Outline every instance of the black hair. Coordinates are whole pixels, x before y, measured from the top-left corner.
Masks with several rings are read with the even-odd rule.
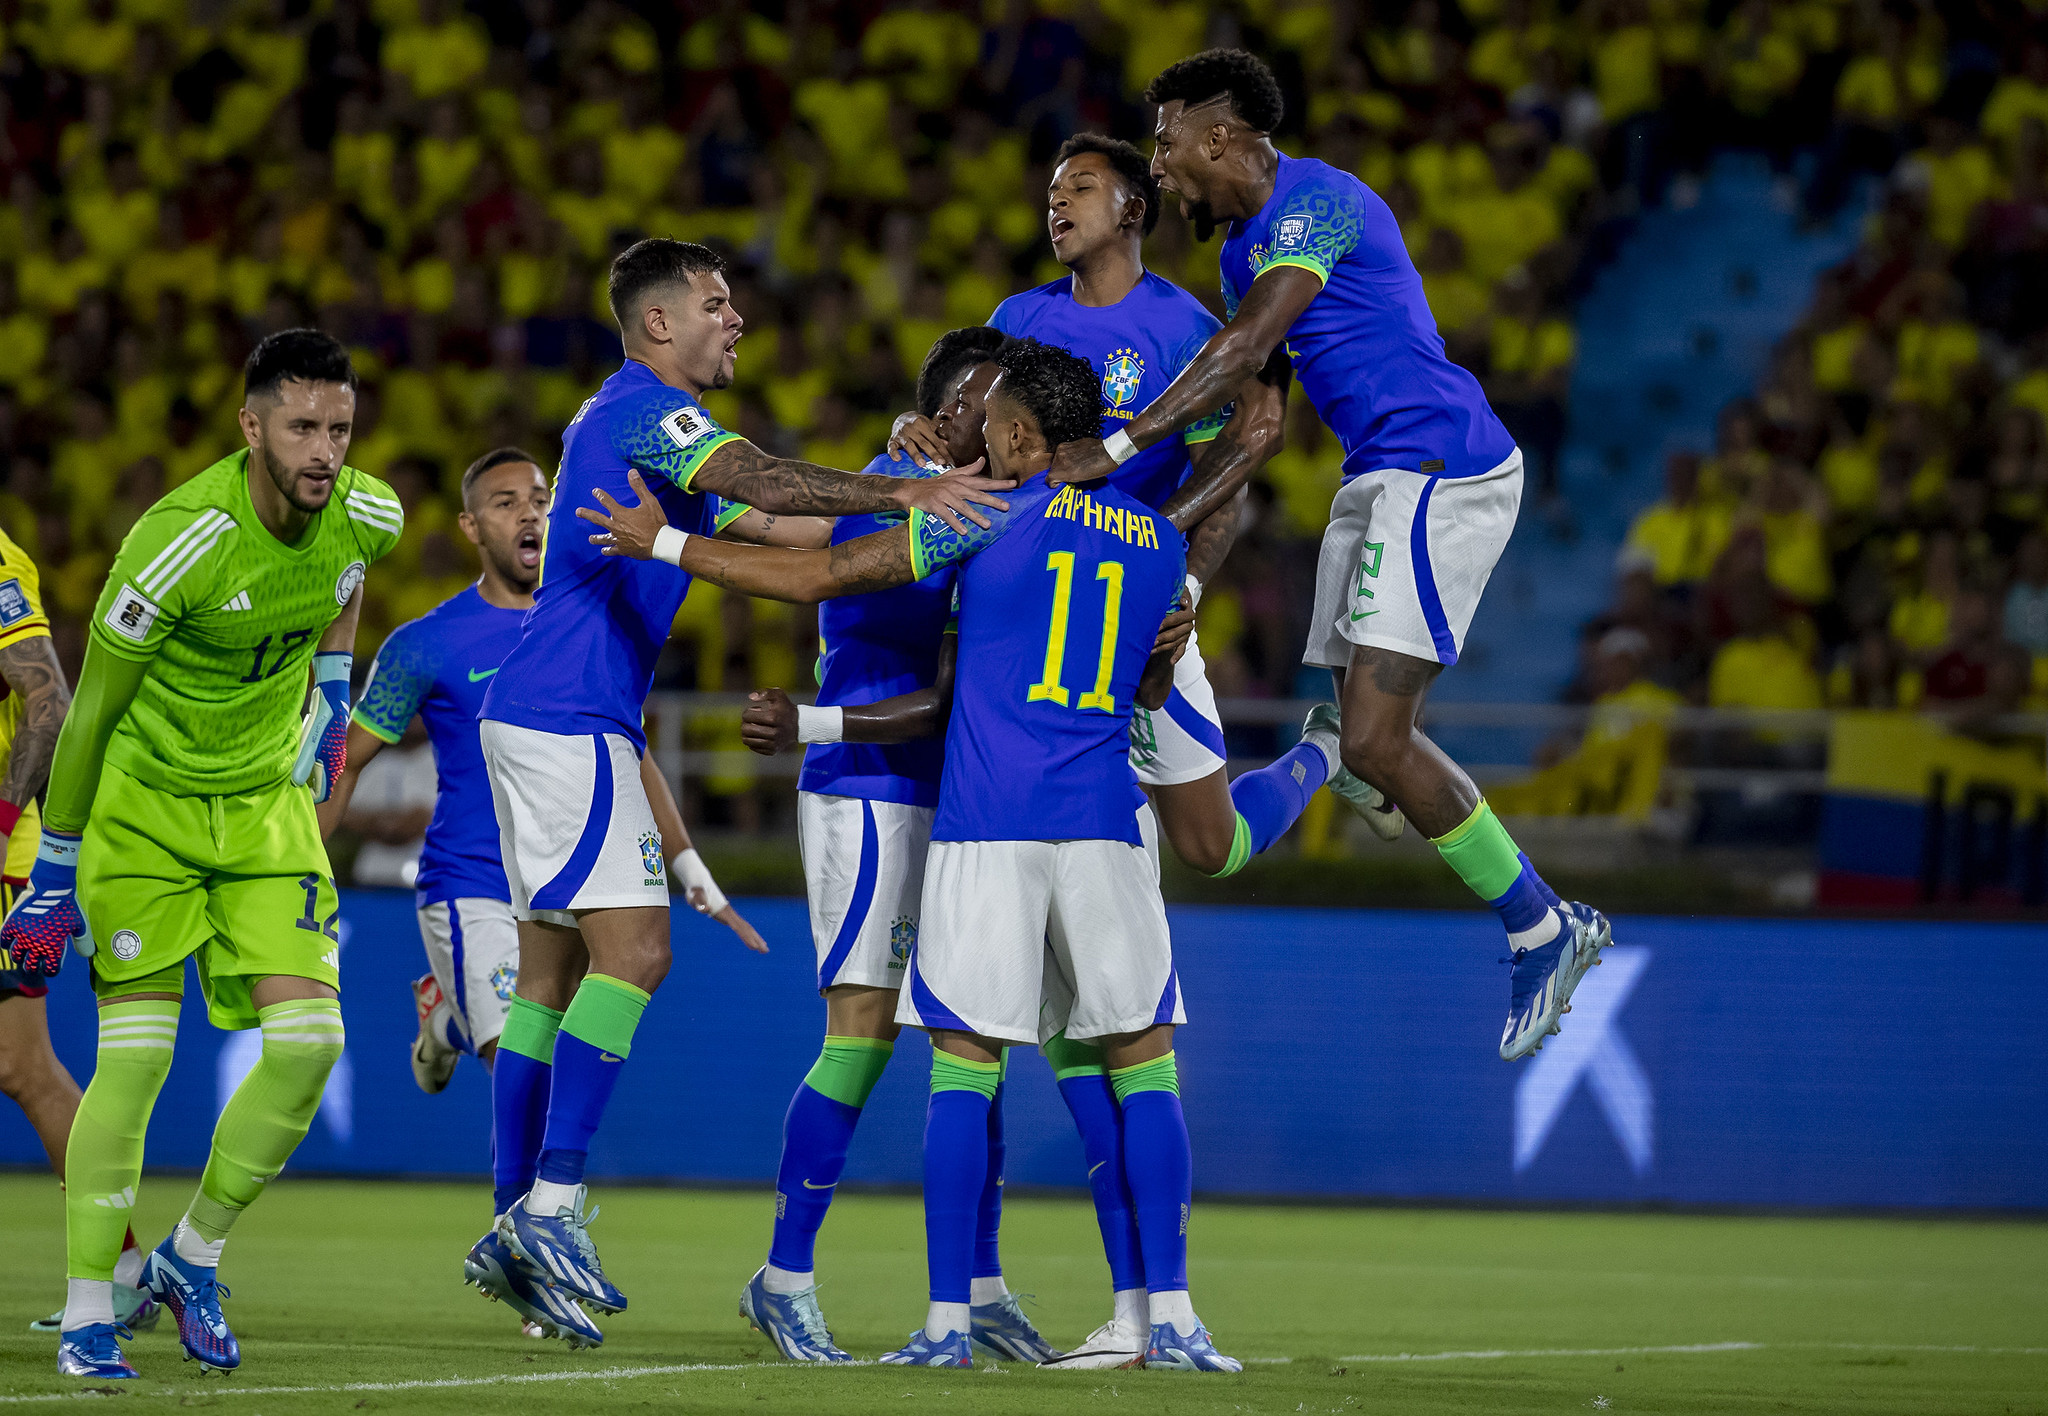
[[[976,325],[947,331],[934,342],[924,360],[917,379],[916,404],[918,412],[929,419],[936,416],[947,388],[967,369],[993,359],[1010,337],[990,326]]]
[[[1176,62],[1161,72],[1148,87],[1144,96],[1147,101],[1161,105],[1178,100],[1193,106],[1227,95],[1232,112],[1250,127],[1265,134],[1277,130],[1285,114],[1283,93],[1271,69],[1258,57],[1243,49],[1215,48]]]
[[[1028,338],[1013,339],[994,356],[1002,372],[1002,393],[1030,413],[1049,447],[1100,436],[1102,416],[1101,381],[1092,366],[1069,351]]]
[[[669,284],[687,283],[693,275],[723,272],[726,263],[717,252],[701,244],[659,237],[640,240],[621,252],[612,262],[608,282],[608,302],[623,334],[629,334],[629,320],[646,291]]]
[[[353,391],[358,383],[347,349],[332,335],[313,328],[291,328],[266,336],[249,355],[245,365],[245,397],[264,396],[277,397],[284,382],[341,383]]]
[[[460,493],[463,506],[467,508],[471,491],[476,481],[485,473],[501,465],[524,462],[538,465],[538,460],[525,450],[510,446],[503,446],[486,453],[474,461],[464,472],[460,484]]]
[[[1138,149],[1128,142],[1094,133],[1079,133],[1067,139],[1056,153],[1055,167],[1084,152],[1103,155],[1126,185],[1131,195],[1142,200],[1145,206],[1142,233],[1149,236],[1157,225],[1160,213],[1160,199],[1157,179],[1152,174],[1149,161]]]

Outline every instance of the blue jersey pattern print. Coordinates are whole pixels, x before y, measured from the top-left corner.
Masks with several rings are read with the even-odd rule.
[[[1097,307],[1079,304],[1073,297],[1071,275],[1008,298],[997,308],[988,323],[1005,333],[1064,348],[1089,363],[1101,379],[1104,410],[1103,437],[1129,425],[1186,367],[1221,325],[1191,294],[1150,272],[1115,306]],[[1160,507],[1190,473],[1190,450],[1220,434],[1228,409],[1192,423],[1179,437],[1164,439],[1122,463],[1109,479],[1110,484],[1148,508]]]
[[[1322,278],[1323,288],[1288,330],[1284,345],[1300,385],[1345,451],[1344,479],[1391,467],[1444,477],[1479,476],[1502,463],[1515,448],[1472,374],[1449,360],[1397,222],[1383,200],[1355,177],[1319,161],[1281,156],[1272,196],[1254,217],[1232,224],[1221,253],[1222,286],[1227,310],[1233,315],[1259,275],[1281,266],[1301,266]]]
[[[903,587],[827,600],[819,606],[820,661],[818,702],[822,707],[872,703],[930,686],[935,681],[942,638],[951,620],[953,573],[948,567]],[[802,791],[932,808],[937,803],[943,755],[943,741],[930,738],[902,744],[813,744],[808,747],[798,785]],[[831,538],[834,545],[903,525],[904,512],[839,517]],[[934,475],[906,454],[879,456],[864,469],[867,474],[910,478]]]
[[[594,489],[601,487],[624,504],[636,500],[627,482],[628,468],[638,469],[672,525],[688,533],[710,535],[743,508],[690,490],[690,479],[716,449],[737,438],[723,429],[686,392],[662,383],[646,365],[629,360],[585,403],[566,431],[549,520],[541,582],[518,643],[492,682],[480,716],[558,735],[617,733],[644,750],[643,707],[657,660],[690,584],[690,577],[665,562],[606,556],[589,542],[590,524],[575,517],[577,507],[595,507]]]
[[[988,530],[957,534],[936,519],[912,513],[913,561],[920,573],[959,563],[958,661],[933,841],[1106,839],[1140,844],[1135,814],[1144,798],[1129,763],[1128,733],[1134,694],[1163,619],[1178,603],[1184,579],[1185,542],[1170,523],[1113,486],[1052,488],[1036,476],[1007,496],[1011,510]]]
[[[491,606],[473,585],[425,615],[396,629],[379,650],[353,721],[389,744],[398,742],[416,713],[424,719],[434,753],[439,793],[421,853],[416,888],[420,907],[455,898],[509,899],[493,802],[480,744],[477,717],[492,678],[518,640],[525,611]]]

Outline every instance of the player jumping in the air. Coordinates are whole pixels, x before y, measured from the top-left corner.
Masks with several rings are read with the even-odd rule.
[[[696,400],[704,391],[729,385],[741,329],[715,253],[695,244],[652,238],[623,251],[610,270],[609,298],[623,337],[627,361],[579,411],[566,435],[542,580],[515,647],[492,678],[481,712],[481,737],[520,944],[518,999],[522,1049],[551,1068],[496,1069],[495,1113],[546,1114],[536,1180],[499,1220],[498,1233],[533,1276],[602,1311],[621,1311],[627,1299],[605,1276],[583,1220],[583,1181],[589,1148],[645,1007],[671,964],[667,879],[659,827],[640,781],[644,698],[689,581],[666,570],[602,556],[565,520],[599,488],[625,494],[629,470],[655,480],[668,517],[703,536],[720,529],[719,497],[751,507],[764,515],[847,515],[917,508],[965,529],[983,520],[969,509],[977,502],[1000,508],[995,481],[970,475],[914,480],[864,476],[770,456],[717,425]]]
[[[951,1367],[969,1366],[975,1217],[986,1176],[985,1126],[1006,1046],[1065,1036],[1098,1045],[1119,1104],[1148,1296],[1147,1365],[1197,1370],[1238,1370],[1210,1341],[1188,1300],[1186,1262],[1192,1164],[1172,1053],[1173,1026],[1186,1021],[1153,861],[1140,834],[1142,797],[1128,763],[1128,722],[1142,669],[1156,708],[1171,687],[1171,651],[1156,648],[1157,628],[1182,597],[1184,545],[1169,523],[1117,489],[1052,488],[1039,479],[1055,445],[1100,426],[1099,379],[1076,357],[1027,338],[1002,347],[985,408],[990,467],[1023,483],[1001,522],[963,535],[915,512],[907,526],[813,553],[727,548],[662,523],[651,496],[625,508],[605,492],[578,514],[602,527],[605,553],[658,558],[743,593],[805,602],[892,588],[959,564],[958,669],[922,904],[921,931],[898,1002],[897,1022],[931,1030],[935,1046],[924,1185],[932,1304],[925,1326],[884,1362]]]
[[[0,850],[0,911],[8,910],[24,885],[40,845],[40,818],[36,799],[46,784],[52,756],[71,693],[52,646],[49,623],[40,602],[38,569],[18,545],[0,532],[0,677],[7,691],[0,698],[0,751],[7,758],[4,779],[0,779]],[[0,1089],[24,1111],[61,1183],[68,1139],[82,1093],[51,1047],[44,999],[49,987],[41,977],[18,970],[0,940]],[[160,1312],[145,1288],[138,1287],[144,1258],[129,1227],[115,1271],[113,1298],[117,1320],[133,1328],[153,1328]],[[60,1333],[62,1309],[29,1325],[32,1332]]]
[[[1364,810],[1370,782],[1417,824],[1466,883],[1500,913],[1513,953],[1510,1009],[1498,1051],[1505,1060],[1527,1056],[1554,1032],[1576,986],[1611,938],[1606,919],[1587,905],[1561,903],[1518,849],[1465,773],[1421,733],[1417,719],[1429,685],[1457,656],[1485,584],[1512,530],[1522,490],[1522,457],[1470,374],[1448,360],[1400,231],[1387,205],[1358,179],[1318,161],[1287,158],[1269,140],[1284,111],[1279,85],[1263,62],[1242,50],[1211,50],[1168,67],[1147,91],[1158,107],[1152,168],[1206,237],[1227,222],[1221,276],[1230,319],[1163,393],[1121,432],[1060,448],[1051,475],[1060,482],[1093,483],[1215,412],[1282,347],[1303,389],[1345,449],[1344,484],[1333,504],[1319,562],[1317,599],[1304,662],[1333,669],[1340,708],[1343,773],[1330,786]]]
[[[353,641],[366,568],[399,540],[403,511],[386,484],[343,464],[352,426],[355,378],[346,351],[331,336],[303,328],[268,336],[248,358],[241,426],[248,445],[161,498],[125,538],[95,610],[78,692],[55,750],[40,855],[0,937],[25,973],[55,975],[70,941],[89,957],[101,1024],[97,1063],[67,1145],[67,1301],[58,1363],[61,1374],[104,1379],[136,1376],[121,1350],[111,1282],[140,1177],[145,1128],[172,1059],[188,958],[195,958],[211,1022],[226,1029],[262,1028],[261,1055],[222,1110],[203,1177],[182,1220],[145,1263],[143,1282],[174,1315],[186,1353],[212,1369],[239,1366],[240,1350],[223,1314],[216,1270],[228,1232],[304,1138],[345,1039],[339,1003],[338,906],[314,811],[342,772]]]
[[[799,826],[821,993],[828,1004],[823,1049],[788,1106],[776,1188],[776,1214],[768,1259],[742,1292],[740,1312],[793,1361],[851,1361],[832,1341],[819,1306],[813,1263],[816,1237],[832,1201],[861,1112],[887,1065],[901,1027],[895,1020],[897,996],[919,925],[924,867],[943,757],[936,735],[951,695],[951,571],[889,591],[826,601],[819,610],[821,666],[817,707],[795,705],[780,689],[757,695],[743,732],[766,737],[765,752],[810,742],[798,787]],[[1000,1359],[1039,1362],[1054,1355],[1004,1283],[999,1244],[1004,1148],[1000,1091],[990,1107],[988,1171],[977,1226],[971,1317],[974,1341]],[[972,396],[977,405],[994,371],[985,361],[1006,339],[992,328],[972,327],[941,335],[924,362],[918,381],[918,407],[933,416],[961,397],[961,386],[984,371]],[[837,545],[901,522],[901,514],[841,516],[829,537]],[[908,455],[879,456],[864,470],[878,476],[927,476]],[[913,711],[889,716],[875,706],[911,691],[921,695]],[[973,452],[948,462],[964,466],[981,458],[978,410]],[[902,728],[902,717],[915,718],[915,732]]]
[[[518,968],[518,939],[507,890],[476,718],[489,681],[514,645],[539,578],[542,536],[551,493],[532,455],[505,447],[480,457],[462,476],[460,529],[480,551],[479,581],[425,615],[395,630],[379,651],[348,731],[346,769],[333,794],[318,810],[324,837],[344,819],[360,770],[385,747],[400,740],[415,713],[424,719],[433,744],[438,797],[421,852],[416,904],[430,972],[412,984],[421,1025],[411,1054],[415,1080],[430,1094],[443,1091],[464,1052],[492,1068],[503,1036],[508,1067],[546,1068],[549,1058],[522,1049],[532,1021],[524,1010],[510,1022]],[[529,1280],[492,1229],[464,1263],[468,1280],[513,1307],[536,1335],[564,1336],[574,1345],[595,1345],[603,1335],[579,1305],[553,1288]],[[649,755],[642,758],[641,777],[677,875],[697,879],[691,903],[726,923],[756,950],[766,946],[721,894],[697,858],[667,785]],[[494,1117],[495,1217],[530,1188],[539,1156],[539,1115],[523,1113]]]

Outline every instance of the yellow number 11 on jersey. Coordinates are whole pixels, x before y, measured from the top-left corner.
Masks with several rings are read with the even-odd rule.
[[[1028,688],[1027,702],[1050,701],[1066,707],[1070,701],[1069,691],[1062,682],[1076,557],[1072,551],[1056,551],[1047,556],[1047,568],[1055,577],[1047,642],[1041,680]],[[1095,687],[1079,696],[1078,710],[1097,709],[1114,714],[1116,701],[1109,691],[1119,626],[1124,567],[1117,561],[1099,562],[1095,579],[1106,583],[1106,588]]]

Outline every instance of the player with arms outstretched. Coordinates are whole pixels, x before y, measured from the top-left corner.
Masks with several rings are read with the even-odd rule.
[[[1192,1163],[1172,1052],[1173,1027],[1185,1021],[1153,860],[1140,834],[1142,796],[1127,759],[1133,697],[1159,707],[1172,684],[1172,651],[1157,631],[1183,595],[1184,545],[1170,524],[1115,489],[1052,488],[1039,479],[1056,444],[1099,426],[1098,378],[1075,356],[1026,338],[1003,346],[986,400],[987,455],[997,474],[1024,482],[1000,524],[962,535],[914,513],[908,526],[812,553],[729,548],[664,524],[651,497],[625,508],[604,492],[578,515],[606,529],[593,539],[612,554],[659,558],[743,593],[805,602],[889,589],[959,563],[961,618],[946,760],[925,877],[920,938],[898,1003],[897,1022],[931,1030],[936,1048],[924,1176],[932,1306],[925,1326],[884,1362],[947,1367],[970,1366],[973,1235],[986,1169],[985,1129],[1006,1046],[1065,1036],[1099,1046],[1120,1110],[1149,1305],[1148,1345],[1126,1359],[1191,1370],[1238,1370],[1210,1341],[1188,1301],[1186,1262]]]
[[[703,536],[719,531],[721,497],[767,516],[833,516],[919,508],[968,528],[976,502],[1000,508],[996,481],[971,475],[910,479],[864,476],[770,456],[712,421],[697,397],[730,382],[742,327],[714,252],[690,243],[650,238],[620,254],[610,272],[609,294],[627,361],[580,410],[566,434],[541,582],[518,639],[485,693],[480,731],[521,950],[514,1022],[527,1015],[522,1047],[551,1064],[519,1079],[496,1113],[545,1114],[536,1181],[499,1221],[499,1234],[531,1274],[604,1313],[623,1310],[627,1298],[605,1277],[582,1216],[583,1179],[590,1145],[646,1005],[671,964],[667,880],[660,830],[639,776],[646,744],[641,708],[689,578],[598,554],[565,511],[645,473],[670,519]],[[502,1064],[494,1077],[494,1094],[516,1083]]]
[[[1168,67],[1147,91],[1158,107],[1152,169],[1206,237],[1228,222],[1221,270],[1229,321],[1157,399],[1121,432],[1060,448],[1051,475],[1060,482],[1091,483],[1214,412],[1282,348],[1304,392],[1345,449],[1344,483],[1333,505],[1319,561],[1316,606],[1304,662],[1332,668],[1338,693],[1342,761],[1358,781],[1331,785],[1364,811],[1366,783],[1390,798],[1435,844],[1460,877],[1500,914],[1513,954],[1510,1009],[1498,1051],[1509,1060],[1531,1054],[1557,1027],[1574,989],[1611,937],[1606,919],[1587,905],[1561,903],[1514,844],[1466,774],[1420,732],[1418,717],[1429,685],[1456,658],[1482,592],[1514,526],[1523,479],[1521,454],[1488,405],[1476,379],[1448,359],[1398,227],[1385,202],[1356,178],[1315,160],[1288,158],[1270,142],[1284,109],[1279,85],[1263,62],[1243,50],[1211,50]]]
[[[143,1282],[174,1315],[186,1353],[211,1369],[238,1367],[241,1351],[221,1309],[216,1270],[228,1232],[303,1139],[345,1038],[338,1000],[338,905],[314,811],[342,771],[353,642],[366,569],[399,540],[403,511],[386,484],[343,464],[352,425],[355,380],[346,351],[329,335],[301,328],[268,336],[248,358],[241,426],[248,445],[157,501],[126,537],[95,610],[78,691],[56,747],[39,856],[0,937],[26,971],[54,975],[69,941],[89,956],[101,1023],[97,1064],[67,1145],[67,1300],[58,1370],[98,1379],[136,1376],[119,1347],[111,1281],[140,1176],[145,1128],[172,1059],[188,958],[196,960],[209,1018],[219,1028],[263,1030],[262,1052],[221,1113],[205,1172],[183,1218],[145,1263]]]
[[[551,492],[533,456],[508,446],[480,456],[462,476],[460,528],[481,553],[479,580],[429,613],[396,629],[379,651],[348,731],[346,769],[333,795],[318,809],[324,837],[344,818],[360,772],[385,746],[399,741],[415,714],[424,719],[434,750],[438,795],[421,853],[415,900],[430,972],[412,985],[421,1026],[411,1054],[415,1080],[430,1094],[444,1090],[461,1055],[470,1054],[494,1070],[502,1035],[511,1034],[505,1066],[546,1069],[549,1059],[523,1053],[518,1027],[507,1028],[518,969],[518,936],[509,901],[476,718],[488,683],[515,643],[539,578],[543,531]],[[580,1306],[553,1288],[530,1281],[492,1229],[464,1262],[468,1280],[513,1307],[537,1335],[567,1337],[573,1345],[596,1345],[603,1336]],[[766,950],[759,936],[721,895],[696,857],[668,787],[650,757],[643,757],[641,778],[677,874],[700,874],[691,902],[733,928],[750,947]],[[530,1188],[538,1161],[538,1117],[516,1113],[494,1118],[495,1217]],[[735,506],[720,519],[737,521],[747,510]]]

